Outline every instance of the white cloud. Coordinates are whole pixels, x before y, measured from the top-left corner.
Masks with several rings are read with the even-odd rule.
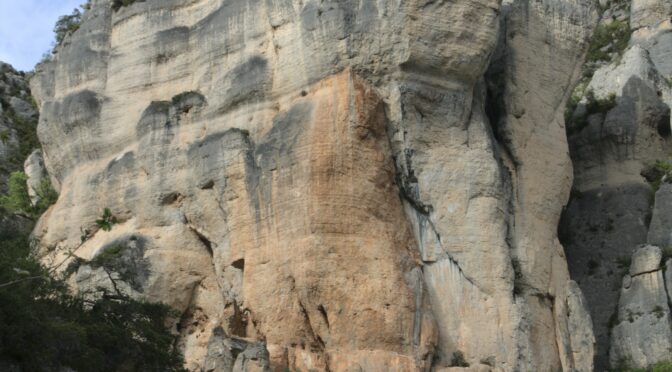
[[[11,64],[16,68],[22,70],[32,70],[43,54],[50,49],[54,40],[53,27],[59,16],[69,13],[86,0],[0,0],[0,60]]]

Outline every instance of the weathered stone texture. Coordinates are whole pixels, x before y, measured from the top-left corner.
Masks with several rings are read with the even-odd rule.
[[[188,368],[262,370],[443,370],[468,362],[472,370],[592,370],[593,341],[584,299],[570,279],[556,227],[573,179],[560,108],[577,74],[594,17],[592,6],[580,0],[511,1],[479,0],[442,2],[414,1],[228,1],[182,0],[138,2],[113,13],[105,0],[95,0],[80,30],[66,40],[53,61],[40,66],[32,83],[42,114],[39,129],[46,166],[61,194],[58,203],[43,216],[37,230],[45,260],[59,259],[68,250],[89,261],[115,240],[140,239],[148,274],[130,289],[148,298],[168,303],[183,314],[178,326]],[[121,222],[108,232],[97,230],[94,221],[107,206]],[[89,231],[90,239],[80,244],[81,228]],[[236,346],[241,339],[253,346]]]

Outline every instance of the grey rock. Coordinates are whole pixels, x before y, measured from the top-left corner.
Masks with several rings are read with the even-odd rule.
[[[646,245],[638,248],[632,256],[631,265],[629,271],[629,275],[633,277],[645,273],[655,271],[660,269],[660,264],[662,256],[661,250],[658,246]]]
[[[240,338],[227,336],[222,327],[217,327],[213,331],[208,342],[207,354],[205,358],[204,367],[204,372],[250,372],[254,371],[263,372],[270,371],[269,362],[269,354],[263,342],[250,342]]]
[[[40,196],[37,194],[41,187],[44,179],[48,176],[44,163],[41,150],[35,149],[28,157],[24,163],[24,171],[28,178],[27,183],[28,187],[28,191],[32,204],[35,205],[40,201]]]
[[[501,370],[584,369],[594,350],[584,347],[588,329],[572,340],[571,328],[586,320],[568,320],[567,306],[579,314],[562,250],[557,241],[557,222],[571,185],[571,167],[560,112],[577,73],[596,14],[592,2],[573,0],[486,0],[426,1],[239,1],[207,2],[176,0],[138,2],[113,13],[106,1],[98,0],[85,15],[82,26],[58,48],[54,59],[39,66],[31,83],[42,114],[39,127],[45,164],[63,195],[36,229],[45,256],[80,247],[80,227],[91,223],[107,205],[127,218],[110,232],[99,232],[81,247],[78,254],[92,256],[121,234],[143,231],[153,248],[145,254],[151,265],[144,293],[183,312],[186,326],[179,334],[190,369],[203,368],[203,338],[217,325],[227,329],[237,303],[255,317],[247,325],[251,334],[264,336],[275,358],[288,354],[291,363],[330,362],[335,371],[361,365],[368,370],[411,370],[447,366],[458,347],[474,366],[485,359]],[[394,222],[394,244],[387,244],[360,260],[353,254],[334,256],[350,238],[378,247],[382,228],[369,228],[351,220],[355,214],[376,225]],[[380,126],[353,144],[342,136],[353,131],[328,127],[351,114]],[[344,170],[362,170],[374,162],[344,157],[372,147],[383,167],[343,182],[348,192],[337,191]],[[253,348],[235,357],[237,369],[258,364],[260,348]],[[359,93],[374,106],[359,108]],[[370,270],[368,257],[387,270]],[[366,287],[349,280],[366,274]],[[407,206],[405,215],[398,197],[400,190]],[[229,363],[222,347],[211,347]],[[374,200],[374,207],[362,207],[362,200]],[[384,301],[395,291],[406,293]],[[375,202],[391,192],[389,201]],[[390,256],[393,265],[379,264]],[[367,316],[385,321],[364,322]]]
[[[655,195],[655,201],[653,207],[653,212],[647,238],[647,242],[650,244],[656,245],[664,249],[672,246],[672,184],[663,183]]]
[[[15,96],[12,96],[9,101],[11,107],[15,114],[22,118],[22,119],[27,120],[34,119],[37,115],[37,113],[32,105],[27,102],[23,99]]]
[[[568,330],[570,335],[571,347],[574,363],[574,370],[584,372],[593,371],[594,367],[594,352],[596,340],[593,331],[593,322],[588,310],[588,304],[578,284],[572,280],[569,284],[569,294],[567,298],[567,306],[569,314],[568,319]]]
[[[662,270],[658,270],[641,273],[633,277],[630,287],[622,289],[619,301],[617,323],[612,330],[611,337],[611,346],[609,355],[611,367],[617,367],[624,362],[631,368],[647,368],[658,362],[668,360],[672,349],[672,323]],[[641,249],[634,255],[636,256],[645,249]],[[653,250],[646,249],[650,254]],[[633,263],[637,258],[633,256]]]
[[[665,286],[667,293],[669,302],[672,303],[672,258],[668,258],[665,263],[664,280],[665,278]]]
[[[563,215],[559,228],[561,241],[564,247],[571,276],[580,286],[586,298],[593,322],[596,339],[596,370],[604,370],[608,368],[608,352],[610,345],[610,331],[608,327],[609,320],[617,307],[623,274],[629,269],[624,264],[632,255],[637,246],[646,243],[647,227],[646,222],[650,213],[652,194],[649,186],[643,183],[633,183],[614,186],[606,186],[582,192],[575,189]]]
[[[672,14],[672,2],[665,0],[633,0],[631,4],[631,13],[630,17],[631,27],[635,29],[648,26],[652,26],[669,19]]]

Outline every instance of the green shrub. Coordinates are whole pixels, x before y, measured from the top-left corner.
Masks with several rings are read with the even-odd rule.
[[[601,23],[595,28],[591,41],[587,57],[587,62],[610,61],[610,53],[616,53],[620,55],[627,47],[630,40],[631,30],[628,21],[621,21],[615,20],[607,25]]]
[[[616,106],[616,95],[613,93],[609,94],[606,98],[597,98],[592,90],[585,91],[586,107],[586,112],[577,117],[572,116],[581,99],[584,99],[577,94],[573,94],[569,102],[565,112],[566,130],[568,135],[579,132],[585,128],[589,123],[588,118],[592,115],[600,113],[606,115],[606,113]]]
[[[0,237],[0,360],[18,366],[19,370],[30,371],[63,370],[65,366],[78,371],[182,371],[183,360],[175,346],[175,338],[167,327],[168,319],[175,316],[167,306],[138,301],[114,294],[104,294],[99,300],[91,301],[71,294],[64,280],[54,277],[49,270],[31,257],[27,236],[6,235]]]
[[[56,202],[58,195],[53,189],[49,180],[47,177],[43,178],[36,192],[40,199],[34,206],[29,197],[27,181],[29,177],[23,172],[17,171],[11,173],[8,182],[8,191],[6,195],[0,196],[0,206],[6,211],[12,213],[20,213],[30,217],[36,218],[46,211],[50,206]]]
[[[117,223],[117,221],[116,217],[112,215],[110,210],[109,208],[105,208],[103,212],[103,214],[101,218],[96,220],[95,222],[98,226],[100,228],[105,231],[109,231],[111,230],[113,225]]]
[[[34,214],[39,215],[43,213],[52,205],[57,201],[58,197],[58,193],[54,190],[50,181],[49,177],[44,177],[40,182],[39,187],[35,190],[39,199],[34,208],[35,209]]]
[[[21,213],[29,215],[32,215],[33,209],[28,192],[27,180],[28,178],[26,174],[20,171],[11,172],[8,182],[8,191],[6,195],[0,196],[0,207],[11,213]]]
[[[655,192],[659,189],[663,182],[672,182],[672,163],[662,160],[656,160],[655,163],[649,165],[642,171],[641,175],[644,176],[651,186],[654,192]]]
[[[57,45],[60,45],[66,37],[70,35],[79,29],[81,24],[81,18],[82,14],[80,10],[75,8],[71,14],[59,17],[54,27],[54,31]]]
[[[672,372],[672,362],[670,361],[663,361],[663,362],[656,363],[652,369],[652,372]]]

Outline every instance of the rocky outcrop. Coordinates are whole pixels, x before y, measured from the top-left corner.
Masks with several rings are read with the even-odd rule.
[[[670,232],[664,210],[667,186],[663,185],[654,208],[654,188],[660,185],[665,172],[659,168],[667,161],[671,149],[670,108],[672,104],[672,91],[668,78],[670,72],[666,55],[672,47],[672,39],[667,39],[669,24],[668,1],[649,1],[633,1],[629,10],[627,2],[613,2],[604,10],[591,50],[588,63],[584,69],[584,78],[573,94],[579,104],[569,112],[568,139],[574,170],[574,182],[572,196],[559,230],[566,249],[571,275],[580,285],[589,305],[597,339],[596,370],[606,370],[610,362],[614,368],[625,356],[637,359],[636,365],[646,366],[668,358],[635,356],[638,342],[647,338],[647,328],[633,321],[622,322],[628,317],[624,306],[643,293],[639,288],[647,277],[627,277],[628,289],[621,286],[630,258],[637,247],[645,243],[660,244]],[[661,300],[662,278],[655,277],[659,285],[647,304]],[[617,316],[620,323],[618,327],[611,329]],[[663,300],[661,307],[668,313],[667,303]],[[656,216],[652,221],[652,210]]]
[[[79,30],[64,40],[53,61],[41,65],[31,83],[41,111],[39,130],[45,164],[61,197],[42,218],[36,230],[44,261],[67,259],[70,253],[91,264],[133,239],[144,269],[129,275],[117,272],[107,279],[127,281],[126,291],[170,305],[182,314],[177,326],[188,369],[264,368],[302,370],[437,370],[467,366],[475,370],[592,370],[594,341],[582,293],[570,278],[556,228],[573,179],[561,113],[578,73],[595,14],[590,5],[578,0],[510,1],[483,0],[443,2],[275,1],[145,1],[112,11],[108,1],[94,0]],[[87,264],[77,267],[72,286],[81,290],[105,285],[102,268]],[[107,232],[94,223],[107,207],[118,222]]]
[[[33,205],[35,205],[39,203],[41,199],[40,193],[46,180],[48,180],[48,175],[44,165],[42,154],[40,149],[35,149],[24,162],[24,172],[28,178],[27,183],[27,188],[30,199]]]
[[[12,171],[22,170],[24,160],[39,144],[35,135],[35,129],[37,124],[38,112],[32,103],[31,92],[28,85],[28,76],[23,72],[17,71],[8,64],[0,62],[0,193],[5,193],[7,189],[7,182],[9,175]]]
[[[610,356],[610,361],[613,366],[625,366],[633,368],[646,368],[659,362],[667,360],[672,352],[672,323],[663,272],[660,265],[662,256],[660,248],[653,246],[644,246],[636,250],[633,255],[629,273],[624,278],[619,300],[618,315],[613,324]]]

